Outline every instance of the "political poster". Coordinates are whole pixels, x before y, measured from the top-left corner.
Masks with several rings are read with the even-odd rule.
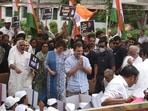
[[[80,23],[81,35],[82,33],[91,32],[95,32],[94,21],[90,20],[91,21],[84,21]]]
[[[14,16],[13,18],[12,16],[12,27],[15,28],[19,28],[20,27],[20,23],[19,18],[18,16]]]
[[[45,8],[44,10],[43,8],[43,12],[42,15],[43,13],[42,18],[43,20],[52,19],[53,11],[53,9],[51,8]]]
[[[74,17],[76,9],[76,7],[74,6],[62,5],[60,11],[60,16],[67,17]]]
[[[35,55],[31,54],[29,64],[29,66],[35,70],[38,70],[39,66],[39,60]]]

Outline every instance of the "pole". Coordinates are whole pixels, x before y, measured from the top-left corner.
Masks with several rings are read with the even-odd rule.
[[[38,0],[37,3],[37,18],[40,19],[40,18],[39,14],[40,16],[39,12],[40,2],[40,0]]]
[[[108,21],[109,15],[108,14],[109,12],[107,8],[106,13],[106,36],[108,32]]]

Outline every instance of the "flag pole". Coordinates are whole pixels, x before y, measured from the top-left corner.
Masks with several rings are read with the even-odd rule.
[[[109,13],[108,15],[109,12],[107,8],[106,13],[106,34],[107,36],[108,28],[108,23]]]

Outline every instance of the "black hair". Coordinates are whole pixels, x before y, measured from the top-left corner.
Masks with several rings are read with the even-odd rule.
[[[44,33],[42,37],[43,40],[48,41],[49,36],[48,35],[47,33]]]
[[[120,36],[116,36],[112,39],[115,41],[119,41],[117,40],[121,41],[121,37]]]
[[[65,48],[66,48],[66,44],[64,40],[60,40],[55,43],[55,48],[61,47],[61,46]]]
[[[137,77],[139,73],[139,72],[135,66],[131,65],[127,65],[121,70],[120,75],[122,75],[122,76],[127,78],[133,76],[133,75]]]
[[[7,34],[3,34],[2,36],[2,40],[6,37],[8,37],[9,39],[9,35]]]
[[[99,42],[97,43],[99,44],[104,42],[106,46],[107,44],[107,40],[104,38],[100,38]]]
[[[0,31],[0,35],[4,34],[2,33],[4,32]]]
[[[26,34],[22,33],[18,34],[16,36],[17,41],[20,37],[24,37],[23,38],[25,41]]]
[[[97,31],[96,33],[96,37],[104,32],[102,31]]]
[[[93,38],[95,39],[95,37],[96,39],[95,34],[91,33],[89,34],[88,35],[88,39]]]
[[[47,44],[49,47],[49,43],[47,42],[43,42],[41,46],[41,47],[45,44]]]
[[[27,95],[23,96],[19,101],[18,104],[23,104],[25,99],[26,99]]]
[[[79,42],[75,42],[77,43],[74,43],[73,48],[75,51],[77,47],[83,47],[83,44]]]
[[[35,39],[36,43],[38,41],[34,38],[33,37],[30,41],[31,44]]]

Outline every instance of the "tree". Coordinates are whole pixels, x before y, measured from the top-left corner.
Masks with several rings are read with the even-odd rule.
[[[124,17],[125,23],[129,23],[135,28],[136,28],[140,29],[145,28],[147,19],[147,13],[144,9],[145,7],[144,6],[136,5],[123,5],[123,10],[124,8],[123,14],[124,12]]]

